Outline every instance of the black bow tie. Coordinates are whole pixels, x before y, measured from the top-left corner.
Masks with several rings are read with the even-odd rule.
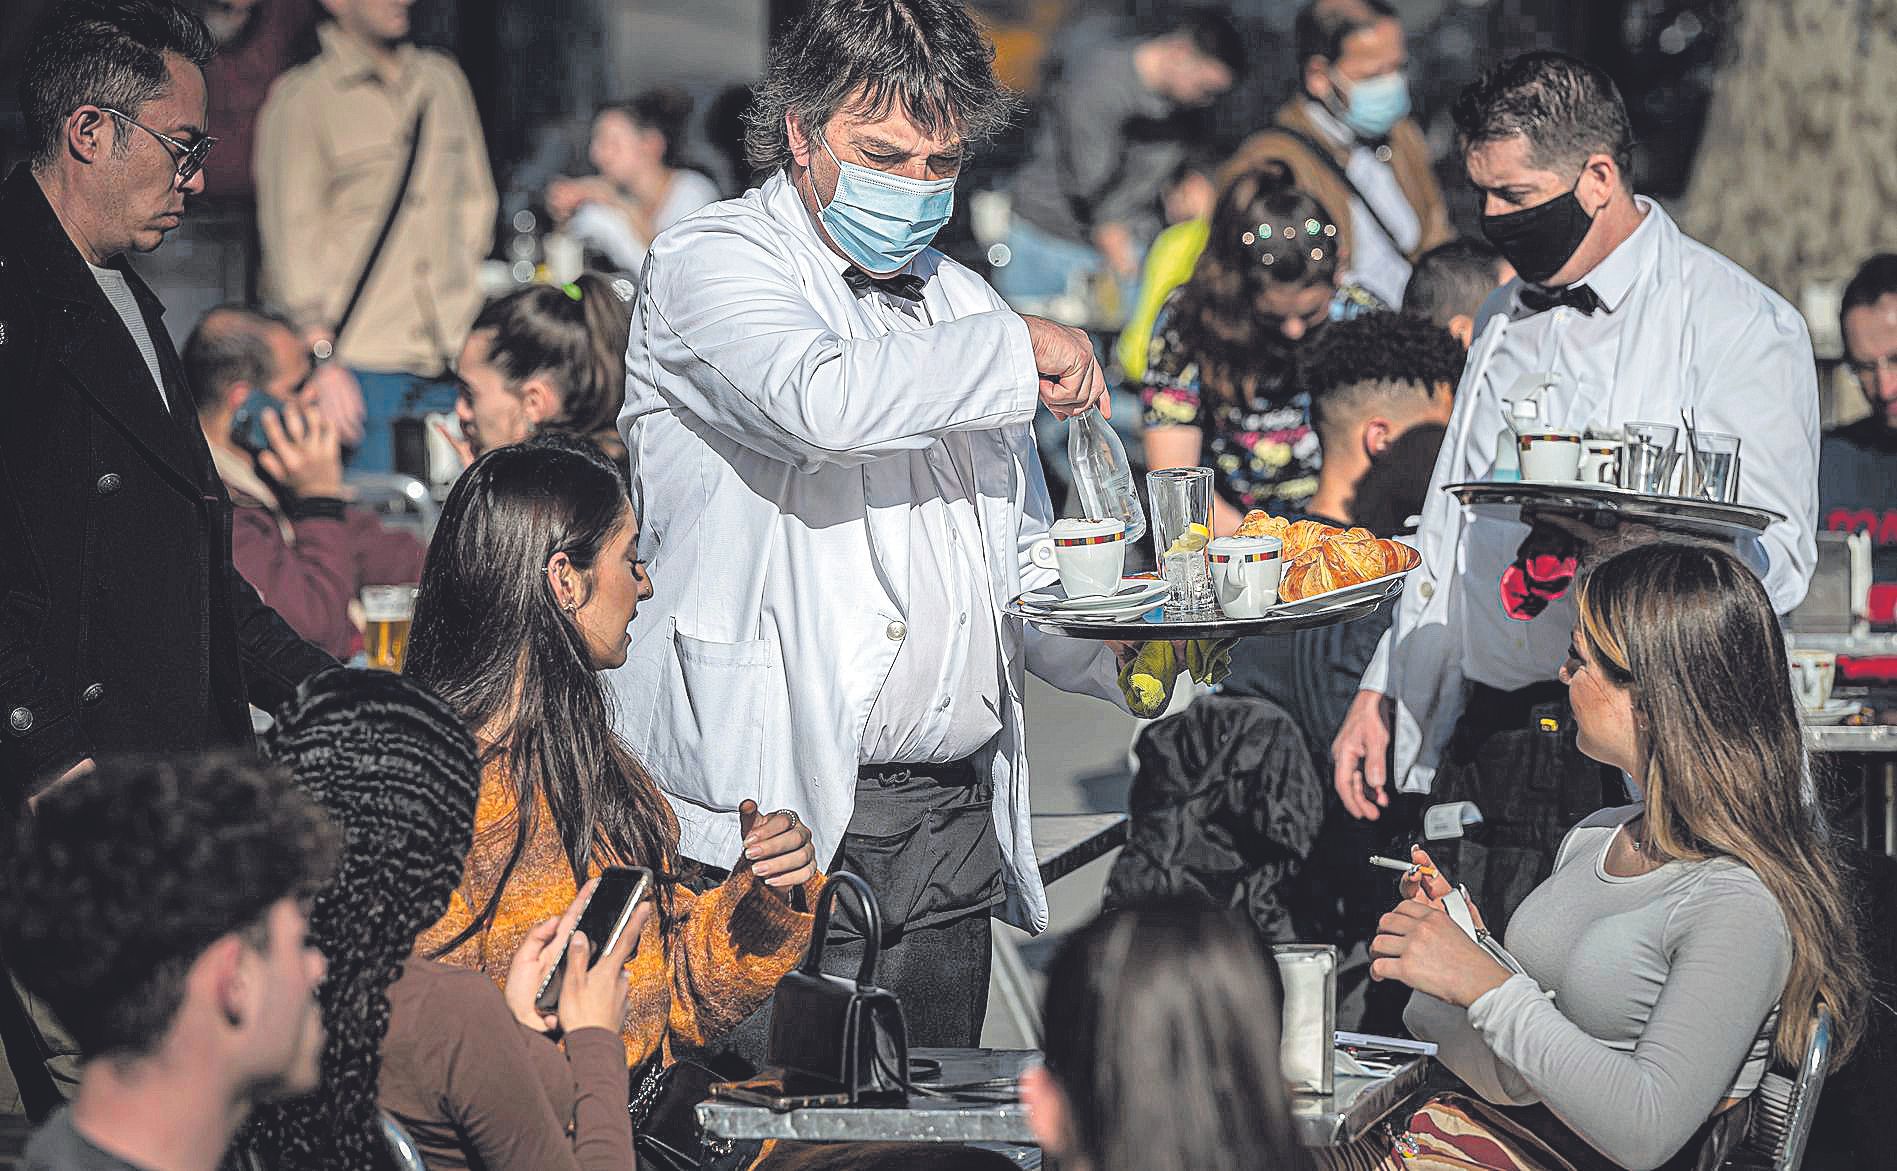
[[[844,280],[858,297],[868,296],[875,291],[913,302],[920,302],[923,298],[924,281],[915,275],[900,273],[885,277],[876,277],[853,266],[844,272]]]
[[[1596,292],[1586,285],[1580,284],[1557,288],[1546,288],[1524,282],[1519,292],[1520,303],[1532,313],[1539,313],[1560,306],[1570,307],[1581,313],[1591,315],[1598,311],[1605,311],[1606,307]]]

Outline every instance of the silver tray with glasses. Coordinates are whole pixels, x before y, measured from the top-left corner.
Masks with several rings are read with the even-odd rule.
[[[1091,617],[1080,611],[1055,611],[1029,601],[1030,595],[1019,596],[1001,609],[1005,615],[1023,620],[1039,631],[1064,637],[1108,641],[1148,641],[1158,639],[1226,639],[1283,633],[1337,624],[1365,617],[1401,593],[1409,570],[1294,602],[1281,602],[1261,618],[1227,618],[1214,607],[1186,615],[1160,601],[1131,617],[1122,610]]]
[[[1479,481],[1447,485],[1442,489],[1467,505],[1514,505],[1528,511],[1597,520],[1606,515],[1682,535],[1734,541],[1754,536],[1787,517],[1776,511],[1745,505],[1678,496],[1645,494],[1602,484],[1525,481]]]

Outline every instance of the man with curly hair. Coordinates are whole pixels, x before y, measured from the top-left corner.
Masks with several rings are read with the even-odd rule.
[[[33,1170],[214,1169],[253,1103],[314,1089],[325,1035],[314,994],[326,971],[323,957],[306,939],[307,900],[333,867],[338,837],[322,810],[281,772],[234,755],[109,761],[44,793],[34,816],[20,824],[0,872],[0,945],[21,985],[47,1006],[76,1041],[81,1063],[72,1105],[55,1113],[31,1140],[24,1164]]]

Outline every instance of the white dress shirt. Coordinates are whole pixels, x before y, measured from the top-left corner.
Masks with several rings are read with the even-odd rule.
[[[859,755],[863,763],[944,763],[974,755],[1000,732],[1001,673],[1000,636],[981,553],[981,534],[975,506],[973,470],[959,465],[956,450],[967,451],[946,437],[924,450],[885,457],[865,472],[877,482],[870,507],[882,524],[908,526],[908,631],[872,709]],[[860,306],[893,331],[925,330],[934,324],[928,305],[879,292],[859,296]],[[835,261],[840,276],[848,262]]]
[[[1010,920],[1037,931],[1048,916],[1031,840],[1022,699],[1025,672],[1122,705],[1112,654],[1098,642],[1047,638],[995,613],[1011,597],[1056,579],[1027,555],[1053,517],[1031,430],[1039,383],[1025,325],[978,276],[931,249],[910,265],[925,287],[921,306],[852,293],[795,190],[781,174],[741,198],[711,205],[660,236],[649,255],[628,338],[626,404],[620,419],[655,597],[641,605],[626,666],[609,673],[621,735],[652,772],[680,818],[684,854],[723,867],[739,857],[738,803],[796,811],[811,828],[819,862],[828,865],[852,816],[858,767],[865,761],[952,758],[975,744],[976,768],[992,779]]]
[[[1336,142],[1353,144],[1344,172],[1357,190],[1374,205],[1376,216],[1398,237],[1393,240],[1383,232],[1361,198],[1351,197],[1349,209],[1325,209],[1333,215],[1349,214],[1352,233],[1352,253],[1345,279],[1369,290],[1388,306],[1399,307],[1412,269],[1408,256],[1420,242],[1421,220],[1403,192],[1389,158],[1389,148],[1373,148],[1357,140],[1353,132],[1319,103],[1307,103],[1313,122]]]
[[[1548,426],[1564,429],[1613,428],[1635,421],[1678,424],[1684,409],[1697,428],[1742,438],[1740,501],[1783,514],[1749,550],[1777,611],[1788,612],[1802,599],[1815,562],[1818,408],[1815,366],[1805,322],[1787,303],[1726,258],[1682,234],[1660,206],[1640,197],[1644,220],[1631,236],[1581,280],[1601,298],[1606,310],[1589,315],[1564,306],[1534,314],[1520,304],[1518,281],[1499,289],[1486,303],[1432,479],[1432,488],[1491,476],[1505,405],[1525,375],[1556,374],[1543,417]],[[1506,615],[1499,581],[1529,530],[1507,509],[1465,507],[1434,489],[1426,500],[1418,544],[1423,556],[1361,686],[1396,698],[1395,777],[1401,789],[1426,792],[1461,709],[1465,681],[1511,690],[1554,678],[1563,660],[1575,617],[1572,592],[1526,623]]]

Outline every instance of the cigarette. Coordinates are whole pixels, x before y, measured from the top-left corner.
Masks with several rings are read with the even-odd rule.
[[[1439,876],[1439,872],[1434,866],[1420,866],[1414,863],[1376,855],[1370,855],[1368,859],[1369,864],[1376,867],[1404,872],[1416,871],[1420,874],[1430,876]]]

